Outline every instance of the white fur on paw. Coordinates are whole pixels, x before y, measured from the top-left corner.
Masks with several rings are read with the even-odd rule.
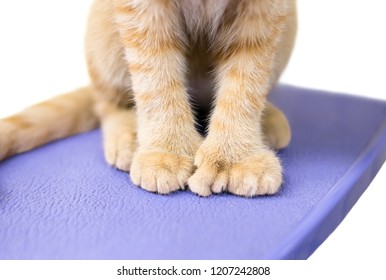
[[[225,191],[241,196],[250,197],[260,195],[268,195],[276,193],[279,190],[282,183],[282,168],[279,160],[272,151],[266,150],[262,150],[252,156],[248,157],[237,163],[230,163],[225,160],[217,160],[221,157],[211,155],[207,157],[208,153],[198,152],[196,159],[197,170],[188,181],[189,188],[195,193],[201,196],[208,196],[213,193],[219,193]]]
[[[184,189],[187,182],[187,180],[193,171],[193,158],[168,153],[152,152],[139,152],[134,157],[130,173],[133,183],[151,192],[156,192],[162,194],[166,194],[180,189]]]
[[[105,157],[108,163],[113,166],[121,170],[125,171],[129,171],[131,166],[133,156],[135,149],[135,137],[130,133],[123,133],[118,137],[110,137],[105,140],[104,147],[104,151]]]

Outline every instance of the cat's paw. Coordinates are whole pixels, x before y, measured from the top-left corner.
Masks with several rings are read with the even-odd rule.
[[[130,171],[131,164],[136,147],[135,142],[135,133],[122,131],[119,136],[110,135],[105,138],[104,143],[104,154],[107,162],[111,165],[123,171]]]
[[[250,197],[258,195],[267,195],[276,193],[279,190],[282,183],[282,168],[279,160],[273,152],[269,150],[262,149],[253,155],[245,158],[237,163],[232,163],[224,157],[212,155],[209,151],[199,150],[196,156],[195,164],[198,168],[191,178],[189,178],[188,183],[190,190],[201,196],[208,196],[213,193],[219,193],[225,191],[242,196]]]
[[[133,183],[148,191],[162,194],[166,194],[180,189],[184,189],[188,179],[191,175],[193,171],[193,158],[186,156],[177,155],[169,153],[153,152],[138,152],[134,157],[130,173],[131,178]]]
[[[286,117],[282,111],[270,103],[268,102],[263,115],[262,122],[262,126],[264,137],[265,143],[270,147],[274,149],[281,149],[286,147],[289,145],[291,137],[291,131],[289,123]]]

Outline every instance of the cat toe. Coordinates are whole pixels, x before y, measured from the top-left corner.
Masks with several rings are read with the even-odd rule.
[[[120,170],[128,172],[130,169],[135,148],[134,142],[134,138],[129,132],[128,135],[123,134],[118,137],[112,137],[105,140],[104,147],[104,154],[107,162],[112,166]]]
[[[131,168],[130,175],[133,183],[148,191],[163,194],[167,194],[184,188],[187,181],[193,170],[193,159],[189,157],[185,156],[176,155],[168,153],[152,152],[140,152],[135,155]]]
[[[214,193],[220,193],[225,191],[239,196],[250,197],[261,195],[270,195],[275,193],[279,190],[282,183],[282,171],[280,162],[273,152],[266,150],[262,150],[254,155],[246,158],[236,163],[232,163],[228,162],[224,159],[218,160],[221,157],[210,156],[201,160],[202,164],[197,169],[193,175],[188,181],[189,189],[193,192],[201,196],[208,196]],[[217,160],[211,161],[215,157]]]

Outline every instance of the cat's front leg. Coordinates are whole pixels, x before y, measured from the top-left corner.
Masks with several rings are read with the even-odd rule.
[[[114,1],[117,21],[119,25],[122,42],[125,46],[126,58],[131,78],[137,114],[138,147],[133,159],[130,172],[133,183],[149,191],[165,194],[183,188],[193,171],[193,157],[201,142],[201,138],[195,128],[193,114],[190,107],[185,82],[186,67],[184,52],[184,35],[182,31],[177,9],[173,1],[118,1]]]
[[[231,23],[220,37],[224,41],[218,42],[217,48],[219,52],[217,58],[217,93],[214,110],[212,114],[207,137],[196,154],[195,161],[197,169],[188,182],[189,188],[194,192],[202,196],[206,196],[224,191],[228,191],[234,194],[248,197],[258,195],[274,194],[278,191],[282,183],[282,168],[279,160],[273,151],[268,148],[264,142],[261,122],[264,109],[266,105],[266,96],[271,87],[270,83],[275,55],[285,13],[276,13],[272,11],[264,11],[264,7],[251,7],[245,5],[245,11],[240,14],[238,19]],[[262,3],[258,1],[250,1],[254,3]]]

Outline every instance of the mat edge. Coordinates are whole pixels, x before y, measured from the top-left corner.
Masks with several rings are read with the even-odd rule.
[[[386,158],[386,120],[383,120],[366,147],[358,156],[353,164],[336,184],[318,204],[323,205],[329,205],[326,207],[317,207],[309,213],[295,231],[290,234],[273,252],[267,255],[263,259],[274,260],[303,260],[308,258],[328,237],[340,224],[368,187],[382,166]]]

